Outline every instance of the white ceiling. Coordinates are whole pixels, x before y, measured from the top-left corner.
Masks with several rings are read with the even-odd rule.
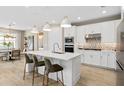
[[[121,12],[121,8],[118,6],[110,6],[102,7],[102,8],[98,6],[34,6],[30,7],[18,6],[1,6],[0,9],[0,27],[7,27],[10,22],[16,22],[16,28],[25,29],[31,28],[34,24],[35,25],[41,26],[44,25],[47,21],[51,23],[53,20],[57,23],[60,23],[63,17],[65,16],[69,16],[71,22],[86,21],[84,20],[94,19],[102,17],[104,17],[119,14]],[[105,10],[108,12],[104,14],[102,14],[102,12],[103,10]],[[76,18],[78,17],[82,18],[79,20]]]

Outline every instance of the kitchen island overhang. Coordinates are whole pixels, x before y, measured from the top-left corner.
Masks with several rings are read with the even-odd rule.
[[[45,57],[51,58],[50,59],[53,64],[57,64],[61,65],[64,69],[63,69],[64,85],[71,86],[76,84],[80,78],[80,69],[81,57],[82,53],[65,53],[63,54],[53,53],[49,51],[45,51],[41,50],[43,51],[32,51],[26,52],[24,53],[36,55],[40,56]],[[56,80],[56,73],[52,73],[49,75],[49,79],[50,78],[54,80]],[[44,67],[39,67],[38,70],[39,73],[42,74],[44,73]],[[29,65],[28,64],[27,69],[29,69],[31,65]],[[60,72],[59,75],[58,75],[61,80]]]

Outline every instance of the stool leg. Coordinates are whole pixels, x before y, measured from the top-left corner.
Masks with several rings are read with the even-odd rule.
[[[42,80],[43,84],[41,85],[44,85],[44,81],[45,75],[46,67],[44,70],[43,81]]]
[[[32,85],[34,85],[34,81],[35,69],[35,63],[33,69],[32,81]]]
[[[49,77],[49,73],[45,76],[47,76],[47,85],[48,87]]]
[[[64,82],[63,75],[63,71],[61,71],[62,80],[62,84],[64,87]]]
[[[58,83],[58,72],[56,72],[57,80]]]
[[[36,67],[36,72],[38,77],[38,67]]]
[[[23,80],[25,80],[25,76],[26,68],[26,63],[25,61],[24,70]]]

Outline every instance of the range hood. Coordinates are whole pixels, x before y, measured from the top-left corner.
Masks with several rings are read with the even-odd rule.
[[[89,39],[96,38],[101,38],[101,33],[96,33],[92,34],[87,34],[85,35],[85,39]]]

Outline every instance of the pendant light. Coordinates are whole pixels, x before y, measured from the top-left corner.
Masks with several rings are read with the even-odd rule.
[[[43,27],[43,31],[51,31],[51,28],[49,23],[47,21],[46,23]]]
[[[71,24],[69,20],[68,16],[65,16],[62,21],[61,23],[61,27],[66,28],[72,27],[71,26]]]
[[[12,34],[11,32],[15,26],[17,24],[15,22],[11,22],[8,26],[8,34],[7,32],[4,36],[4,38],[15,38]]]
[[[31,31],[32,33],[36,33],[37,34],[38,33],[38,29],[37,29],[36,25],[34,25]]]

